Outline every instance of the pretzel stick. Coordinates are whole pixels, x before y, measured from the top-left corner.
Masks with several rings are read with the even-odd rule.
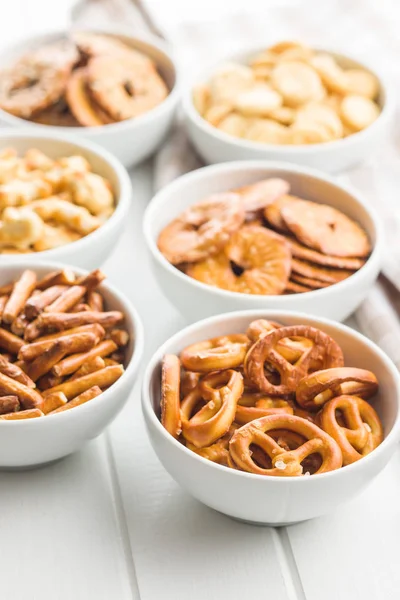
[[[5,359],[1,354],[0,357],[0,372],[9,377],[16,380],[25,385],[32,388],[36,387],[35,384],[29,377],[18,365],[11,363]]]
[[[18,315],[22,311],[25,304],[35,287],[37,278],[35,272],[26,269],[15,283],[12,291],[3,312],[2,320],[6,323],[11,323]]]
[[[43,313],[34,321],[27,326],[24,337],[27,341],[31,341],[40,335],[40,333],[55,330],[59,331],[87,324],[98,323],[106,328],[112,327],[117,323],[123,320],[124,314],[118,311],[113,311],[101,313],[90,311],[77,313]]]
[[[0,414],[5,414],[17,411],[19,410],[20,404],[17,396],[13,395],[10,395],[6,396],[0,397]]]
[[[10,332],[0,327],[0,348],[1,348],[12,354],[18,354],[19,350],[24,344],[23,340],[17,336]]]
[[[28,409],[33,408],[40,408],[43,401],[41,394],[34,389],[30,388],[23,384],[1,373],[0,374],[0,394],[9,395],[16,395],[24,408]]]
[[[98,269],[93,271],[86,276],[82,277],[78,279],[77,284],[86,287],[88,291],[90,291],[97,287],[105,278],[105,275]]]
[[[40,290],[44,290],[52,286],[59,285],[73,285],[75,282],[75,276],[74,272],[70,269],[64,269],[62,270],[49,273],[36,284],[36,288]]]
[[[36,408],[37,409],[31,409],[0,415],[0,420],[20,420],[40,417],[44,417],[44,413],[40,410]]]
[[[88,305],[89,305],[91,310],[99,312],[102,312],[104,309],[104,304],[102,296],[98,292],[91,290],[88,293],[87,299]]]
[[[93,333],[99,336],[100,340],[105,334],[105,330],[100,324],[94,323],[80,326],[49,334],[39,337],[34,343],[38,343],[44,341],[58,339],[62,336],[78,333],[85,332]],[[32,343],[31,346],[34,344]]]
[[[26,303],[24,309],[25,314],[28,319],[32,320],[38,316],[44,309],[44,308],[50,304],[55,300],[68,288],[64,285],[55,285],[46,289],[37,296],[29,298]]]
[[[9,296],[11,293],[13,289],[14,285],[14,283],[10,283],[0,287],[0,295],[4,295]]]
[[[102,357],[98,356],[85,363],[78,369],[73,374],[67,381],[72,381],[78,378],[93,372],[103,369],[106,365],[105,361]]]
[[[47,414],[54,411],[59,408],[65,405],[68,401],[65,395],[61,392],[55,392],[50,394],[45,398],[43,403],[41,409],[44,414]]]
[[[44,310],[49,313],[62,313],[66,312],[76,304],[82,299],[86,292],[85,286],[75,285],[70,287],[65,291],[52,303],[47,306]]]
[[[69,402],[63,406],[51,412],[50,414],[53,414],[65,411],[73,408],[79,405],[83,404],[92,399],[96,397],[102,393],[102,391],[99,387],[95,385],[79,395],[74,398]]]
[[[101,388],[105,388],[111,385],[123,374],[124,370],[122,364],[117,366],[111,366],[89,374],[72,381],[67,381],[57,386],[44,391],[44,397],[56,391],[62,391],[68,399],[71,399],[92,387],[97,385]]]
[[[1,295],[0,298],[0,322],[1,320],[4,309],[5,306],[8,300],[8,296],[6,295]]]
[[[95,338],[95,346],[101,340],[105,333],[103,328],[96,324],[87,326],[88,329],[74,333],[68,334],[68,330],[48,340],[38,341],[31,344],[24,344],[21,348],[18,354],[18,358],[27,361],[33,360],[39,356],[57,341],[69,341],[67,340],[75,341],[81,339],[82,335],[92,334]]]
[[[14,319],[11,325],[11,332],[20,337],[22,337],[24,334],[25,329],[29,322],[26,317],[27,316],[23,313],[22,312],[19,316]]]
[[[89,305],[85,303],[80,303],[71,308],[69,312],[74,312],[72,313],[87,311],[91,311],[91,309]]]
[[[59,385],[63,382],[63,378],[54,375],[49,372],[47,373],[37,380],[36,384],[38,389],[42,392],[47,389],[52,388]]]
[[[124,330],[119,329],[115,329],[110,332],[110,337],[119,347],[123,347],[127,345],[129,341],[129,334]]]
[[[108,358],[104,358],[105,367],[106,366],[113,366],[121,364],[119,363],[113,359],[106,357]]]
[[[104,340],[98,344],[98,345],[86,352],[71,355],[66,358],[53,367],[52,373],[59,376],[65,376],[74,372],[86,362],[97,356],[103,357],[112,353],[117,347],[115,343],[111,340]]]
[[[51,346],[49,347],[30,364],[28,368],[28,372],[32,380],[35,381],[40,377],[49,371],[68,354],[72,354],[80,351],[82,352],[93,348],[96,342],[96,338],[93,334],[87,333],[82,333],[75,336],[55,341],[53,341]],[[61,375],[58,373],[53,373],[56,375]]]

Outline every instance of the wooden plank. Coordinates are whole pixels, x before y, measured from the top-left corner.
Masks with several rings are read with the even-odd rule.
[[[98,438],[79,453],[46,467],[26,472],[0,472],[0,541],[1,573],[0,596],[6,600],[86,600],[93,598],[100,600],[128,600],[139,597],[131,590],[111,491],[104,438]]]
[[[334,514],[288,528],[288,536],[307,600],[349,600],[399,600],[400,572],[398,565],[400,522],[399,500],[400,496],[400,451],[398,451],[387,467],[376,479],[367,490],[357,498],[338,509]]]

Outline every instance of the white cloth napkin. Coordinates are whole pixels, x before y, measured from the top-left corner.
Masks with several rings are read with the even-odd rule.
[[[91,24],[121,23],[139,32],[158,31],[174,44],[186,82],[193,81],[205,64],[215,62],[220,57],[247,47],[265,46],[279,39],[302,39],[314,47],[336,48],[377,66],[400,92],[400,74],[397,64],[400,53],[400,40],[398,33],[400,22],[399,6],[395,0],[379,3],[374,0],[339,0],[331,1],[309,0],[305,2],[286,2],[284,6],[270,8],[259,14],[236,14],[208,22],[179,22],[178,12],[176,21],[165,29],[160,4],[152,0],[137,2],[141,10],[128,0],[99,0],[82,4],[74,19]],[[368,202],[372,203],[381,215],[385,226],[386,249],[383,272],[393,285],[391,296],[383,283],[379,281],[355,314],[357,323],[361,330],[385,350],[400,370],[400,326],[398,317],[399,305],[396,301],[396,286],[400,291],[400,204],[397,200],[398,192],[398,174],[400,170],[400,154],[396,144],[397,128],[394,121],[391,138],[384,148],[377,148],[376,156],[367,163],[340,176],[362,190]],[[182,174],[201,166],[188,141],[182,126],[179,121],[174,130],[156,156],[154,164],[154,185],[156,190]],[[267,1],[259,4],[266,6]]]

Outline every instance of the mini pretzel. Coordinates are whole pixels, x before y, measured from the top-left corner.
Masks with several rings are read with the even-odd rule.
[[[260,391],[273,396],[280,396],[293,393],[299,382],[308,372],[312,362],[321,359],[328,363],[326,367],[332,367],[343,364],[343,354],[337,343],[325,333],[312,327],[300,325],[296,326],[282,327],[271,332],[254,344],[246,356],[245,365],[246,376],[256,385]],[[313,345],[305,349],[298,360],[293,364],[287,361],[280,353],[277,348],[278,342],[283,339],[293,337],[307,338],[312,341]],[[279,372],[281,379],[281,383],[277,385],[268,380],[264,372],[264,363],[267,363]]]
[[[162,364],[162,385],[161,408],[161,420],[163,425],[172,436],[176,438],[180,435],[181,431],[180,404],[180,371],[181,367],[179,358],[173,354],[165,355]]]
[[[244,393],[238,403],[235,416],[235,421],[242,425],[259,418],[274,414],[293,414],[293,409],[287,401],[266,396],[259,394]]]
[[[299,417],[275,414],[251,422],[238,429],[233,435],[229,444],[229,451],[235,463],[242,469],[248,472],[262,475],[283,476],[299,476],[303,474],[303,467],[301,463],[312,454],[319,454],[322,460],[321,464],[316,473],[321,473],[338,469],[342,466],[342,455],[339,447],[335,440],[317,426]],[[268,432],[279,429],[288,430],[304,437],[307,441],[294,450],[284,450]],[[272,462],[272,468],[264,468],[256,464],[253,459],[250,447],[253,444],[260,447],[270,458]]]
[[[190,345],[181,352],[180,358],[184,367],[191,371],[206,372],[223,369],[229,369],[237,367],[243,363],[249,343],[247,336],[243,334],[235,334],[210,339]]]
[[[251,341],[254,342],[258,341],[261,337],[274,330],[283,326],[278,323],[264,319],[257,319],[259,320],[252,321],[246,330],[246,334]]]
[[[376,393],[378,386],[378,382],[376,377],[372,372],[362,369],[342,367],[321,370],[304,377],[298,384],[296,390],[296,401],[303,407],[310,410],[318,410],[327,401],[333,397],[348,394],[364,397],[369,397]]]
[[[320,417],[321,427],[337,442],[341,449],[343,456],[343,465],[350,464],[360,459],[374,450],[383,441],[383,430],[378,416],[372,406],[360,398],[355,396],[341,395],[327,402],[324,406]],[[345,426],[341,426],[338,422],[336,415],[336,411],[340,411],[345,421]]]
[[[222,465],[231,468],[236,468],[230,455],[228,448],[229,441],[225,436],[219,440],[215,443],[207,447],[203,448],[198,448],[192,444],[188,442],[186,444],[187,448],[199,455],[211,461]]]
[[[215,442],[227,432],[235,417],[237,402],[243,391],[243,378],[241,374],[232,370],[227,370],[216,374],[213,381],[215,388],[213,398],[195,413],[198,404],[205,401],[199,385],[182,400],[181,408],[182,432],[186,440],[198,448],[209,446]]]
[[[191,206],[162,230],[158,239],[158,247],[171,264],[178,264],[184,262],[193,262],[205,259],[210,255],[216,253],[229,241],[230,235],[238,229],[243,223],[245,214],[239,194],[227,192],[213,195],[203,201]]]
[[[198,385],[201,375],[200,373],[191,371],[185,371],[181,375],[181,382],[180,389],[181,399],[185,398],[187,394],[188,394]]]

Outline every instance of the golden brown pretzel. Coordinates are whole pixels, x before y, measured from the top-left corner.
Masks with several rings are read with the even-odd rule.
[[[236,411],[237,402],[243,391],[243,377],[238,371],[227,370],[212,375],[213,379],[209,382],[211,398],[207,403],[200,385],[187,395],[181,403],[181,410],[182,432],[186,440],[198,448],[204,448],[214,443],[228,431],[234,420]],[[211,394],[211,383],[216,387]],[[202,402],[204,404],[199,410],[198,408]]]
[[[249,344],[247,336],[243,334],[233,334],[214,338],[193,344],[187,347],[182,351],[180,356],[183,366],[190,371],[207,372],[223,369],[228,369],[238,367],[243,363]]]
[[[271,398],[262,394],[258,394],[244,393],[238,403],[236,411],[235,421],[240,424],[245,424],[253,420],[273,414],[293,414],[293,409],[287,401],[281,399]]]
[[[304,377],[298,384],[296,391],[296,400],[301,406],[310,410],[319,410],[325,402],[336,396],[345,395],[355,395],[367,398],[373,395],[378,390],[378,382],[376,376],[371,372],[363,369],[343,367],[317,371]]]
[[[245,364],[245,374],[264,393],[275,396],[280,396],[292,393],[296,390],[297,384],[309,371],[312,362],[323,360],[327,367],[343,366],[343,354],[337,343],[324,332],[309,326],[298,325],[296,326],[282,327],[269,333],[254,344],[246,355]],[[276,347],[283,338],[306,338],[313,342],[312,346],[305,349],[298,360],[293,364],[287,361],[280,353]],[[265,363],[277,370],[281,377],[281,383],[276,385],[267,379],[264,370]]]
[[[181,432],[180,405],[180,373],[181,367],[179,357],[169,354],[164,356],[162,364],[161,406],[161,421],[166,430],[177,439]]]
[[[343,464],[346,465],[355,462],[371,452],[383,441],[383,432],[381,423],[377,414],[371,405],[357,396],[345,395],[341,395],[327,402],[324,406],[320,416],[321,427],[337,442],[341,449],[343,457]],[[345,427],[339,423],[336,415],[336,411],[340,411],[345,423]]]
[[[342,464],[342,456],[340,448],[334,439],[317,426],[299,417],[275,414],[251,422],[237,430],[233,435],[229,444],[229,448],[232,459],[238,467],[248,472],[262,475],[283,476],[299,476],[303,474],[303,467],[301,463],[310,455],[319,454],[323,461],[315,473],[322,473],[340,468]],[[308,440],[293,450],[285,450],[268,432],[281,429],[296,433]],[[253,444],[259,447],[270,457],[272,464],[271,468],[264,468],[256,464],[252,457],[252,452],[250,448]]]

